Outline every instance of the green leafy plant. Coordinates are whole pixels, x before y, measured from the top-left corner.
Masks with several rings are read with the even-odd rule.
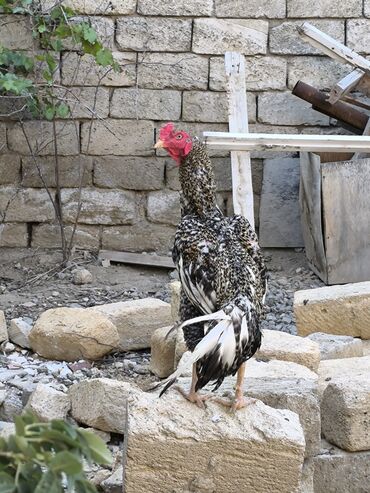
[[[111,454],[102,440],[94,434],[71,425],[63,421],[55,420],[48,423],[40,423],[32,414],[26,414],[15,418],[16,434],[11,436],[6,440],[0,437],[0,493],[61,493],[65,491],[72,493],[96,493],[96,488],[86,478],[83,468],[83,462],[94,463],[108,466],[112,461]]]

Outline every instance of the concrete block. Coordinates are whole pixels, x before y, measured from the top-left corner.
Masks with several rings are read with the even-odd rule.
[[[135,221],[137,214],[135,198],[135,193],[131,191],[83,188],[81,194],[81,201],[82,203],[79,215],[79,222],[81,223],[102,225],[101,224],[111,225],[118,224],[131,224]],[[74,222],[78,211],[79,192],[75,189],[64,189],[62,192],[62,201],[64,213],[64,220],[67,222]]]
[[[370,19],[352,19],[347,21],[347,46],[359,53],[370,54],[370,49],[369,47],[370,43]]]
[[[299,483],[304,453],[304,437],[297,415],[289,411],[272,409],[258,401],[254,404],[232,415],[219,405],[209,402],[206,412],[187,402],[177,393],[168,394],[158,400],[156,395],[136,392],[132,391],[128,399],[129,405],[128,437],[126,450],[124,488],[127,493],[143,493],[149,491],[153,493],[165,493],[185,491],[226,491],[230,493],[240,492],[240,484],[246,491],[263,492],[276,490],[282,493],[296,491]]]
[[[358,377],[368,378],[370,370],[370,356],[365,356],[363,357],[359,357],[339,359],[327,360],[321,361],[319,367],[319,395],[323,394],[329,382],[334,381],[344,375],[351,379],[354,379]]]
[[[177,226],[180,221],[180,197],[178,192],[165,190],[166,191],[157,191],[148,193],[147,206],[147,214],[150,221],[157,223],[169,224],[175,226]]]
[[[287,16],[294,18],[301,17],[305,18],[314,17],[333,17],[337,18],[344,17],[360,17],[362,14],[362,0],[352,0],[339,4],[334,0],[321,0],[319,4],[313,4],[303,0],[287,0]]]
[[[0,310],[0,342],[7,341],[8,339],[7,325],[4,312],[3,310]]]
[[[129,89],[115,89],[113,95],[111,103],[110,116],[117,118],[147,119],[158,120],[171,120],[169,121],[179,120],[181,115],[181,100],[182,102],[181,92],[170,90]]]
[[[307,337],[318,344],[320,349],[320,356],[321,360],[360,357],[364,355],[363,348],[363,344],[360,339],[356,339],[350,336],[340,336],[317,332],[309,335]]]
[[[208,85],[208,59],[194,54],[150,53],[144,55],[138,54],[138,72],[137,79],[139,87],[153,89],[175,89],[182,90],[207,89]],[[160,70],[160,77],[157,75]]]
[[[329,125],[329,117],[317,112],[312,109],[310,104],[302,100],[287,92],[278,93],[274,92],[267,92],[258,95],[258,122],[263,123],[283,125]]]
[[[165,378],[172,374],[175,369],[174,366],[174,361],[176,342],[176,330],[169,334],[172,327],[171,325],[169,326],[157,329],[152,335],[151,340],[151,348],[150,371],[160,378]]]
[[[22,223],[27,222],[47,222],[53,220],[55,216],[55,212],[46,190],[29,188],[21,189],[13,187],[4,187],[0,189],[0,218],[5,217],[5,220],[9,222],[18,222]]]
[[[117,26],[116,41],[119,49],[123,50],[169,52],[186,52],[191,50],[192,24],[190,20],[170,19],[158,17],[122,17],[117,20]]]
[[[156,157],[136,157],[96,156],[94,159],[94,185],[105,188],[120,188],[132,190],[158,190],[163,188],[164,176],[164,160]]]
[[[349,73],[347,66],[327,57],[302,56],[293,58],[288,62],[288,87],[292,89],[299,80],[311,85],[318,89],[330,89],[340,80]]]
[[[283,18],[286,16],[286,9],[285,0],[253,0],[246,3],[242,0],[216,0],[215,7],[217,17],[248,18],[268,18],[272,19]]]
[[[365,339],[370,339],[370,282],[362,282],[343,285],[338,285],[327,287],[298,291],[294,295],[294,311],[298,334],[303,336],[315,332],[322,332],[340,335],[348,335]]]
[[[187,0],[187,2],[179,2],[176,0],[166,0],[159,2],[155,0],[138,0],[138,13],[140,14],[154,16],[190,16],[194,17],[201,16],[211,16],[213,12],[213,0]]]
[[[0,14],[0,45],[11,50],[23,50],[26,48],[31,48],[34,44],[34,40],[32,34],[32,29],[29,17],[20,15],[8,15]]]
[[[246,87],[248,91],[267,90],[280,90],[285,89],[286,85],[287,62],[285,58],[266,56],[255,56],[253,57],[246,57]],[[210,62],[210,89],[216,91],[226,91],[226,78],[224,61],[224,57],[211,57]]]
[[[54,419],[64,420],[71,407],[70,399],[68,395],[53,388],[45,384],[39,383],[31,395],[27,403],[26,408],[30,411],[41,421],[50,421]]]
[[[167,326],[171,324],[171,305],[158,299],[150,298],[143,299],[101,305],[86,309],[90,313],[100,313],[106,317],[114,324],[118,331],[120,339],[119,348],[123,351],[127,351],[141,349],[150,347],[151,337],[156,329]]]
[[[21,161],[20,156],[13,154],[0,154],[0,185],[12,184],[13,185],[18,182],[20,177],[21,171]],[[0,142],[4,143],[3,142],[0,135]]]
[[[106,76],[107,68],[105,67],[97,66],[92,55],[87,54],[82,56],[75,52],[69,52],[62,55],[62,84],[69,86],[76,86],[80,85],[87,86],[98,86],[96,85],[127,87],[134,86],[136,82],[136,65],[137,57],[136,53],[130,52],[113,52],[114,59],[118,64],[120,68],[120,72],[109,71]]]
[[[195,53],[212,54],[223,54],[227,51],[239,51],[247,55],[265,54],[267,49],[268,22],[261,20],[238,20],[234,20],[206,19],[196,19],[194,22],[193,43],[192,48]]]
[[[297,28],[302,24],[302,20],[291,21],[289,20],[276,25],[270,29],[269,44],[270,52],[274,54],[296,54],[294,55],[311,54],[322,55],[321,51],[313,47],[298,36]],[[309,22],[313,25],[343,44],[345,41],[345,25],[344,20],[332,20],[316,19]]]
[[[81,182],[83,186],[92,185],[92,174],[93,162],[91,156],[78,155],[76,156],[62,156],[58,158],[59,176],[59,182],[62,187],[78,187]],[[37,188],[44,188],[44,184],[40,177],[40,172],[46,185],[52,188],[56,186],[55,164],[55,160],[53,156],[37,157],[37,168],[32,157],[22,157],[22,182],[23,186]]]
[[[370,449],[370,419],[369,415],[370,405],[370,383],[369,374],[356,376],[346,375],[332,379],[328,384],[322,396],[321,410],[322,430],[324,437],[330,442],[341,448],[350,452],[368,450]]]
[[[349,453],[342,450],[330,444],[322,439],[322,447],[319,455],[314,458],[314,492],[317,493],[353,493],[367,493],[370,474],[370,451]]]
[[[89,122],[82,123],[81,135],[82,141],[82,152],[88,152],[92,155],[140,155],[145,156],[153,154],[152,148],[154,144],[154,130],[152,122],[148,121],[126,120],[120,120],[108,119],[103,122],[95,120],[92,124]]]
[[[42,247],[43,248],[61,248],[61,238],[60,227],[55,224],[41,224],[32,226],[32,242],[31,244],[32,248]],[[74,245],[77,248],[98,251],[100,244],[100,226],[78,225],[75,231],[74,240]],[[70,225],[65,225],[64,229],[67,241],[70,241],[71,235],[74,227]]]
[[[281,360],[294,362],[307,367],[313,371],[317,372],[320,361],[320,350],[318,344],[313,341],[278,331],[265,329],[263,332],[262,344],[259,350],[256,354],[256,358]]]
[[[8,223],[0,224],[0,247],[28,247],[28,232],[26,224]]]

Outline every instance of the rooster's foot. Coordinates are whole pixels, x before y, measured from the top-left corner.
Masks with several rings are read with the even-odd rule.
[[[183,390],[180,386],[175,386],[174,388],[186,399],[191,402],[197,405],[198,408],[205,409],[206,405],[205,401],[207,401],[210,397],[211,396],[201,395],[194,391],[187,392]]]
[[[234,398],[236,399],[230,400],[217,397],[212,398],[212,402],[215,402],[220,404],[226,407],[230,408],[230,411],[233,412],[244,408],[257,402],[257,400],[253,398],[250,398],[242,396],[238,396]]]

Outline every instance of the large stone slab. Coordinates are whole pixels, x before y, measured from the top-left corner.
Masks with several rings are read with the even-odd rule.
[[[124,486],[126,493],[162,493],[196,491],[224,491],[230,493],[239,493],[242,484],[244,490],[259,493],[268,491],[295,492],[298,488],[304,453],[304,437],[297,415],[289,411],[272,409],[259,401],[233,415],[218,404],[210,402],[206,410],[200,409],[185,400],[177,393],[166,394],[161,400],[155,395],[138,392],[133,389],[128,398],[129,408],[128,434],[124,472]]]
[[[65,419],[71,407],[70,399],[68,395],[49,386],[41,383],[39,383],[28,400],[26,408],[32,412],[40,421],[49,421],[53,419]]]
[[[369,422],[370,400],[370,373],[352,377],[347,375],[336,378],[329,382],[323,394],[321,408],[322,430],[324,437],[330,442],[341,448],[351,452],[366,450],[370,449],[370,429]]]
[[[299,247],[304,246],[301,227],[299,200],[299,192],[300,168],[299,159],[287,158],[265,159],[264,167],[260,211],[260,245],[266,247]]]
[[[361,340],[348,336],[341,336],[323,333],[321,332],[316,332],[306,337],[315,342],[319,345],[321,360],[359,357],[363,356],[363,344]]]
[[[323,394],[329,382],[336,380],[344,375],[350,379],[360,377],[369,378],[370,372],[370,354],[369,356],[349,358],[328,360],[321,361],[319,367],[319,392],[321,396]]]
[[[245,18],[252,18],[257,17],[266,18],[284,18],[286,13],[286,4],[285,0],[254,0],[246,2],[242,0],[216,0],[215,5],[217,17],[230,17],[234,18],[238,17]]]
[[[318,344],[316,342],[279,331],[264,329],[261,347],[256,354],[256,359],[261,358],[274,359],[294,362],[298,364],[303,365],[314,371],[318,370],[320,359],[320,352]]]
[[[114,303],[93,307],[86,310],[89,314],[99,313],[108,318],[114,325],[117,329],[119,336],[119,350],[126,351],[146,348],[150,347],[152,333],[157,329],[171,324],[171,308],[170,304],[154,298],[146,298],[144,299]]]
[[[28,232],[26,224],[14,223],[4,223],[0,225],[0,247],[28,247]]]
[[[188,0],[185,2],[179,2],[176,0],[168,0],[160,2],[156,0],[138,0],[138,13],[145,15],[155,16],[159,15],[160,16],[208,16],[212,15],[213,9],[213,0]]]
[[[366,493],[369,491],[370,463],[370,451],[349,453],[342,450],[322,440],[322,447],[319,455],[314,458],[314,493],[327,493],[331,492],[340,493]]]
[[[339,3],[335,0],[321,0],[318,5],[308,2],[305,0],[288,0],[287,5],[287,16],[295,18],[300,17],[306,18],[307,17],[333,17],[337,18],[344,17],[358,17],[362,15],[362,0],[349,0],[345,2]]]
[[[370,339],[370,282],[357,283],[342,285],[338,285],[307,290],[297,291],[294,295],[294,311],[298,333],[303,336],[316,332],[322,332],[340,335],[349,335],[366,339]]]
[[[38,319],[29,334],[29,338],[32,349],[41,356],[50,359],[69,361],[74,361],[83,358],[94,360],[100,358],[114,349],[119,347],[120,339],[117,329],[109,319],[101,313],[78,308],[67,308],[66,307],[46,310]]]
[[[173,331],[170,335],[169,332],[173,326],[167,326],[156,330],[151,337],[151,350],[150,369],[152,373],[161,378],[164,378],[170,375],[175,370],[174,366],[176,342],[176,331]]]

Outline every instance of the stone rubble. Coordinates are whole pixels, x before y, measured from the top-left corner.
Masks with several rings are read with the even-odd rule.
[[[32,329],[32,319],[27,317],[21,318],[11,319],[8,331],[9,340],[13,343],[20,347],[29,349],[31,348],[29,339],[29,335]]]

